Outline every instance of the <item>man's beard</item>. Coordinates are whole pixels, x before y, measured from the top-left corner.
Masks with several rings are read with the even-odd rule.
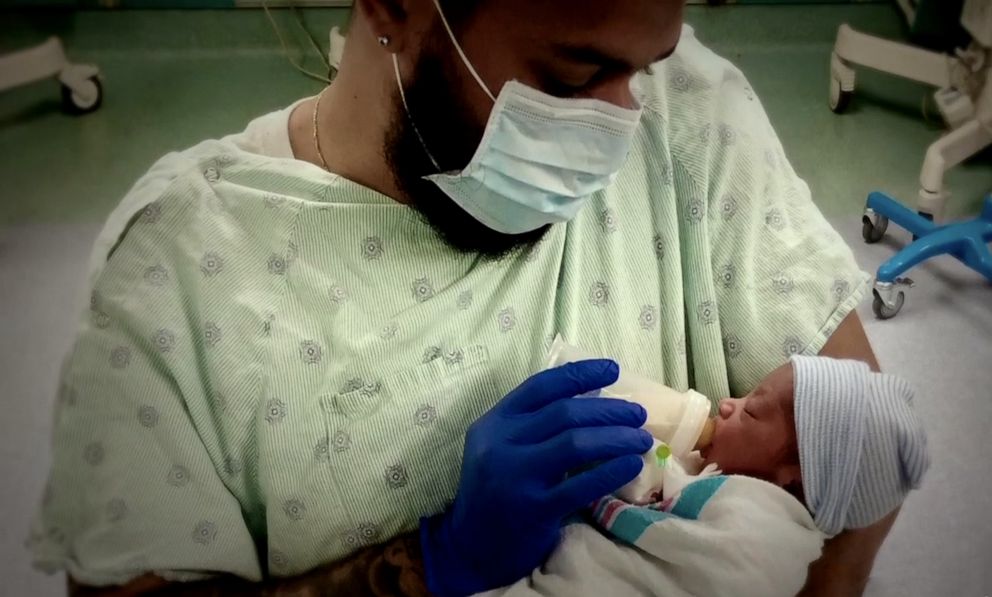
[[[399,188],[409,198],[411,205],[447,244],[456,250],[498,259],[525,245],[533,244],[547,232],[548,224],[530,232],[513,235],[498,232],[487,227],[463,209],[437,186],[422,177],[438,173],[426,151],[434,158],[442,172],[461,171],[473,157],[485,126],[474,121],[471,112],[457,93],[463,81],[455,68],[465,68],[460,62],[453,63],[440,48],[450,43],[445,32],[434,33],[418,58],[412,74],[408,74],[403,81],[409,116],[404,109],[397,90],[390,130],[384,142],[384,155]],[[418,131],[423,138],[423,145],[418,137]]]

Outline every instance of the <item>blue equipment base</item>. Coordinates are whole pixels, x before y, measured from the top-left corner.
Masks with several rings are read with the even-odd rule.
[[[917,239],[903,248],[879,267],[876,278],[880,283],[892,283],[911,268],[928,259],[944,254],[951,255],[992,282],[992,254],[988,246],[992,241],[992,195],[985,198],[980,216],[975,219],[943,225],[937,225],[922,215],[912,211],[884,193],[874,192],[869,195],[866,207],[912,233]]]

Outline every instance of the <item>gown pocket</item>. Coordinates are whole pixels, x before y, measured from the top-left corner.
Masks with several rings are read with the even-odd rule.
[[[330,471],[328,490],[336,494],[340,504],[348,514],[351,527],[363,532],[344,532],[345,549],[350,550],[417,528],[419,517],[441,511],[454,496],[458,483],[465,429],[499,399],[488,368],[489,354],[485,346],[475,345],[452,350],[416,367],[376,378],[356,378],[347,382],[339,391],[328,391],[319,397],[326,433],[326,463]]]

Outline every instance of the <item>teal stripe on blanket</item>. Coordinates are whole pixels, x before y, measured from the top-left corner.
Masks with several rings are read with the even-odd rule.
[[[674,517],[681,519],[697,520],[702,510],[726,480],[727,476],[716,476],[697,480],[684,488],[670,513],[655,508],[626,504],[614,498],[605,498],[597,502],[593,510],[593,516],[600,525],[618,538],[628,543],[635,544],[650,526]]]
[[[708,477],[694,482],[684,488],[678,500],[672,510],[672,514],[681,518],[696,520],[704,507],[726,480],[727,476],[721,476]]]
[[[618,514],[613,524],[609,529],[611,533],[629,543],[635,543],[649,526],[655,523],[671,518],[672,514],[657,510],[640,507],[626,507]]]

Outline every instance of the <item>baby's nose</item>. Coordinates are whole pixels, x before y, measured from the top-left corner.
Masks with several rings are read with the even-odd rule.
[[[735,407],[734,399],[730,398],[725,398],[720,401],[719,406],[719,415],[723,418],[728,418],[733,414]]]

